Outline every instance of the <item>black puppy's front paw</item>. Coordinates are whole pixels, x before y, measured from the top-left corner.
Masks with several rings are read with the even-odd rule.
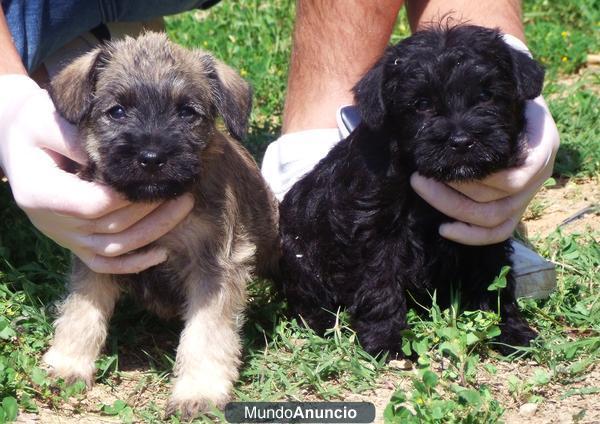
[[[538,333],[529,327],[524,325],[520,325],[519,328],[515,328],[508,325],[501,325],[501,334],[496,339],[496,343],[495,348],[502,354],[506,356],[507,355],[513,354],[519,351],[521,347],[529,347],[531,343],[538,335]]]
[[[408,358],[402,353],[401,346],[395,345],[393,346],[377,344],[365,344],[361,342],[361,345],[365,351],[374,357],[386,355],[386,363],[392,360]]]

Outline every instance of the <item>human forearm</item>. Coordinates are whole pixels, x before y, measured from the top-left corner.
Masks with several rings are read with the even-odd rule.
[[[22,74],[27,75],[27,72],[15,47],[1,6],[0,7],[0,75],[11,74]]]
[[[464,0],[407,0],[407,12],[411,28],[413,32],[432,22],[439,22],[442,17],[450,16],[457,22],[461,22],[493,28],[498,28],[503,32],[514,36],[525,41],[521,12],[521,0],[480,0],[476,1]]]
[[[297,2],[296,20],[294,34],[294,44],[291,59],[283,124],[283,133],[319,128],[336,128],[335,112],[340,105],[352,103],[353,97],[350,89],[382,53],[389,40],[398,11],[402,4],[402,0],[381,0],[376,2],[361,0],[303,0]]]
[[[0,76],[14,74],[27,75],[27,71],[23,65],[20,57],[14,45],[1,5],[0,6]],[[0,178],[4,179],[4,172],[2,166],[2,158],[0,153]],[[2,108],[0,103],[0,115],[2,112]]]

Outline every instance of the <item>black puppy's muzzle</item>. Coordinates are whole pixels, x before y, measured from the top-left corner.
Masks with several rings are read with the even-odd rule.
[[[455,131],[451,133],[448,139],[449,144],[452,149],[453,150],[459,153],[463,153],[466,152],[474,146],[475,140],[468,134],[464,131],[460,130],[459,131]]]

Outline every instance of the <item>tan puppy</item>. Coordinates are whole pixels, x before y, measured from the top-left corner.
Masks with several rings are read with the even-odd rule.
[[[52,81],[51,92],[59,112],[79,128],[83,145],[89,157],[89,163],[81,173],[82,177],[108,184],[131,200],[141,202],[169,199],[188,191],[195,197],[195,208],[182,223],[155,243],[168,249],[168,261],[138,274],[122,275],[97,274],[77,259],[73,259],[70,293],[62,307],[51,349],[43,357],[54,375],[70,382],[81,378],[90,386],[94,377],[94,363],[105,341],[107,326],[117,300],[123,292],[131,293],[148,308],[163,317],[179,316],[186,322],[177,351],[173,392],[167,412],[180,410],[187,419],[214,406],[221,407],[227,402],[238,373],[241,346],[239,334],[246,300],[246,284],[255,271],[268,272],[277,247],[276,203],[262,179],[254,160],[239,143],[216,129],[214,120],[220,115],[232,136],[239,140],[245,134],[251,105],[251,88],[233,70],[203,51],[188,51],[172,43],[162,34],[148,33],[136,39],[129,38],[105,45],[76,60]]]

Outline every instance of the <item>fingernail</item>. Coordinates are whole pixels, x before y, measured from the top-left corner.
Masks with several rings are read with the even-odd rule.
[[[195,203],[195,198],[192,194],[188,193],[187,193],[183,196],[185,196],[185,202],[187,205],[189,210],[191,211]]]
[[[181,200],[187,202],[191,202],[193,203],[195,199],[194,198],[193,194],[189,193],[185,193],[180,197],[184,200]]]
[[[439,235],[445,238],[449,235],[448,232],[448,225],[450,224],[441,224],[438,229],[438,231]]]
[[[410,177],[410,184],[417,192],[420,188],[421,190],[425,187],[427,179],[416,172],[414,172]]]
[[[168,253],[166,249],[162,248],[157,248],[152,250],[153,255],[152,260],[151,262],[155,265],[157,265],[161,263],[166,261],[168,258]]]
[[[184,193],[178,197],[170,200],[168,201],[175,205],[181,206],[185,205],[191,208],[194,203],[194,196],[190,193]]]
[[[415,172],[410,175],[410,182],[414,187],[415,181],[417,181],[419,178],[419,176],[417,172]]]

